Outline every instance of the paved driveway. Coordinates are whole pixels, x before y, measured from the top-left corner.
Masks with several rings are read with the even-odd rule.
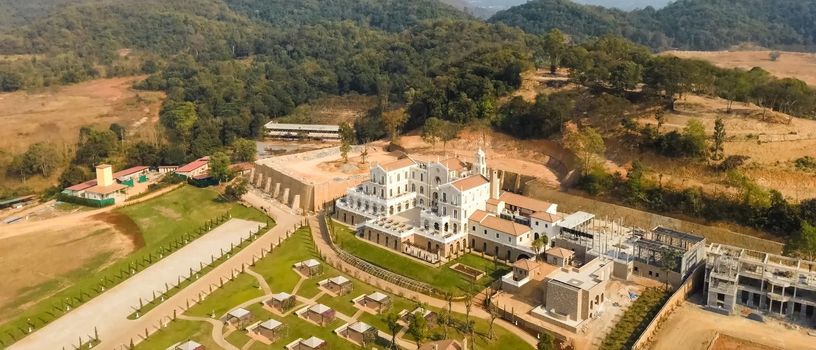
[[[190,268],[198,270],[201,263],[209,263],[212,256],[221,256],[221,249],[228,250],[231,243],[238,244],[242,237],[246,238],[251,231],[256,231],[261,223],[237,219],[232,219],[227,222],[116,286],[11,346],[10,349],[72,349],[78,342],[79,336],[85,340],[94,335],[95,326],[103,341],[109,334],[128,328],[134,321],[126,319],[139,304],[139,297],[146,301],[152,299],[154,291],[158,293],[165,289],[165,284],[176,284],[179,276],[188,276]]]

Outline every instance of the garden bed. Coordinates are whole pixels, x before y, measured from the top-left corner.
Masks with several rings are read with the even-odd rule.
[[[470,279],[470,280],[477,281],[487,274],[483,271],[460,263],[456,263],[449,267],[459,273]]]

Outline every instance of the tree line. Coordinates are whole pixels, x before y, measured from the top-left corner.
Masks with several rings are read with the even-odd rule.
[[[812,51],[816,46],[816,28],[812,25],[816,12],[816,0],[793,1],[781,0],[678,0],[658,10],[651,7],[628,12],[594,6],[579,5],[569,0],[535,0],[495,14],[489,21],[519,27],[530,33],[543,34],[557,28],[566,32],[577,41],[608,35],[620,36],[658,51],[674,48],[686,50],[720,50],[747,43],[780,49]]]

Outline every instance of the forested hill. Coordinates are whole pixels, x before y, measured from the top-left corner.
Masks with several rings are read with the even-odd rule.
[[[466,14],[436,0],[334,0],[330,1],[314,0],[225,0],[229,7],[252,18],[259,19],[277,26],[312,24],[347,20],[388,31],[401,31],[417,24],[423,20],[443,17],[448,18],[465,18]]]
[[[580,5],[568,0],[534,0],[524,4],[498,13],[489,20],[495,23],[499,22],[518,27],[532,33],[544,33],[556,27],[578,39],[608,34],[619,35],[657,50],[672,48],[696,50],[718,50],[744,43],[752,43],[772,48],[813,51],[816,46],[816,0],[679,0],[659,10],[648,8],[629,12],[593,6]]]
[[[443,19],[470,20],[469,16],[436,0],[335,0],[329,1],[307,0],[191,0],[177,1],[155,0],[9,0],[0,4],[0,55],[38,55],[36,60],[0,61],[0,92],[59,84],[68,84],[99,77],[151,73],[156,69],[154,65],[180,54],[190,54],[199,62],[243,58],[270,50],[269,41],[278,39],[305,26],[328,25],[343,23],[377,32],[398,33],[426,21]],[[128,49],[134,54],[126,60],[121,58],[122,49]],[[139,59],[151,62],[145,71],[141,69]]]
[[[248,32],[260,32],[265,25],[286,28],[301,25],[347,21],[388,31],[401,31],[428,19],[449,18],[466,18],[465,14],[435,0],[337,0],[329,1],[307,0],[193,0],[179,1],[145,0],[138,1],[122,0],[85,1],[79,0],[34,0],[30,3],[14,0],[0,6],[0,10],[12,16],[27,14],[27,25],[0,27],[0,54],[46,53],[50,51],[78,51],[85,55],[108,56],[113,54],[111,48],[117,46],[161,52],[177,52],[185,44],[206,46],[226,40],[244,41]]]

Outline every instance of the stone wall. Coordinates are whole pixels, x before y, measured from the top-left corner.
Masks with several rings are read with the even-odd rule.
[[[700,264],[689,276],[683,284],[676,290],[649,324],[632,347],[633,350],[643,350],[648,348],[665,319],[669,317],[673,311],[694,293],[702,288],[704,281],[704,276],[705,264]]]
[[[300,209],[306,211],[315,211],[314,191],[314,186],[306,183],[289,175],[285,174],[281,171],[271,166],[256,163],[256,164],[251,176],[251,183],[258,188],[267,193],[282,203],[295,209]]]

